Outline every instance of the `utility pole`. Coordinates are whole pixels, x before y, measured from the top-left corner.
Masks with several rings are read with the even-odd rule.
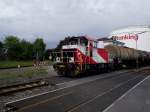
[[[137,54],[136,61],[136,68],[138,71],[139,65],[138,64],[138,60],[139,56],[138,55],[140,54]],[[135,38],[136,44],[136,50],[138,50],[138,44],[137,46],[138,42],[137,44],[138,38],[138,34],[136,34],[136,40]]]

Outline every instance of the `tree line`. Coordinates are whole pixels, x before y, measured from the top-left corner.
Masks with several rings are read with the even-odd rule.
[[[34,59],[39,60],[43,60],[45,56],[45,53],[46,45],[43,40],[42,38],[38,38],[33,42],[32,43],[24,39],[22,39],[22,40],[15,36],[8,36],[6,37],[5,37],[4,41],[0,41],[0,60],[32,60]]]

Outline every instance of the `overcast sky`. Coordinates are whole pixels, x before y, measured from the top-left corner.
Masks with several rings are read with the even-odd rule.
[[[95,37],[99,37],[108,36],[111,31],[117,28],[123,27],[131,25],[150,25],[150,0],[0,0],[0,40],[3,40],[4,36],[9,35],[15,35],[21,38],[25,38],[25,39],[33,41],[36,37],[40,37],[44,38],[45,42],[48,43],[48,47],[54,47],[59,40],[65,38],[63,37],[68,36],[89,35]]]

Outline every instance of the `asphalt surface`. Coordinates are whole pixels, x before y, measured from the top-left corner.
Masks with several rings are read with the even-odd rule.
[[[105,111],[106,112],[150,112],[150,76],[148,76],[145,80],[140,83],[133,88],[124,95],[121,97],[107,108]]]
[[[34,97],[34,98],[27,99],[12,103],[6,106],[10,106],[15,107],[15,108],[17,112],[100,112],[107,108],[110,105],[127,91],[139,82],[144,79],[147,75],[146,75],[142,72],[135,73],[131,72],[132,73],[126,73],[119,75],[114,75],[109,77],[96,79],[92,81],[87,82],[78,84],[74,86],[62,88],[55,90],[43,95]],[[72,83],[71,81],[70,84]]]

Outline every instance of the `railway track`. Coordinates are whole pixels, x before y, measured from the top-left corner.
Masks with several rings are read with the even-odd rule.
[[[16,84],[7,86],[0,87],[0,96],[3,96],[18,92],[19,92],[31,89],[44,86],[48,85],[48,82],[40,80],[36,80],[38,81],[33,81],[25,83]]]
[[[76,81],[72,81],[68,82],[69,86],[65,87],[60,86],[61,88],[39,95],[35,95],[34,97],[31,97],[16,101],[5,103],[6,111],[9,111],[16,110],[20,112],[38,112],[43,111],[47,112],[50,110],[54,112],[56,111],[61,112],[65,112],[63,111],[70,112],[81,112],[81,110],[87,108],[87,112],[90,112],[94,110],[88,110],[89,108],[88,107],[92,106],[91,108],[93,107],[97,109],[98,108],[94,105],[96,101],[101,106],[100,111],[104,110],[107,106],[109,106],[112,102],[118,98],[124,93],[146,77],[150,73],[148,70],[144,71],[133,72],[129,72],[121,73],[117,75],[110,75],[105,77],[97,78],[96,78],[92,80],[88,80],[88,77],[85,82],[84,80],[86,79],[79,79],[84,81],[82,83],[78,82],[75,85]],[[62,103],[60,105],[59,101],[60,102]],[[35,104],[32,103],[35,102]]]

